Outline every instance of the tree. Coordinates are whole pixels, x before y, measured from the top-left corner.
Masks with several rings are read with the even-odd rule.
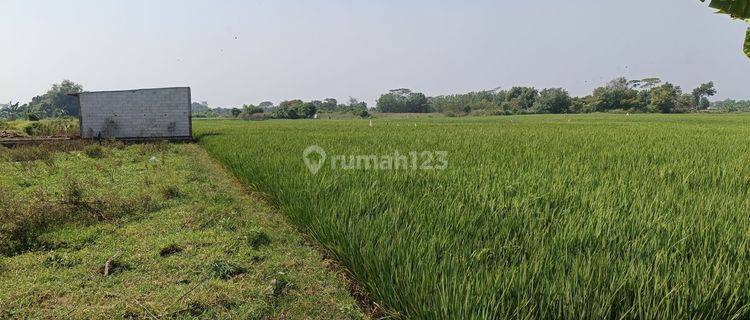
[[[312,118],[316,115],[318,110],[318,106],[322,104],[320,101],[313,101],[311,102],[303,103],[298,110],[298,114],[299,114],[301,118]]]
[[[357,116],[364,118],[369,117],[369,111],[368,113],[367,103],[363,101],[359,101],[357,98],[350,97],[347,105],[339,105],[339,110],[343,112],[351,113]]]
[[[711,0],[709,6],[718,10],[718,12],[730,15],[732,18],[744,20],[750,23],[750,0]],[[746,32],[744,47],[744,51],[747,56],[750,57],[750,26]],[[705,2],[705,0],[701,0],[701,2]]]
[[[273,113],[273,118],[286,119],[291,119],[310,118],[314,117],[317,112],[316,102],[304,102],[298,99],[294,100],[284,101],[280,103],[278,107]]]
[[[298,110],[303,106],[304,102],[300,100],[291,100],[289,101],[284,101],[280,103],[278,107],[273,114],[275,118],[286,119],[296,119],[300,118]]]
[[[59,84],[53,84],[52,88],[44,94],[40,96],[33,97],[28,106],[28,112],[35,114],[41,117],[74,116],[79,116],[79,107],[77,99],[69,94],[82,93],[83,89],[81,85],[69,80],[64,80]]]
[[[338,105],[338,101],[336,99],[332,98],[326,98],[322,103],[320,107],[322,111],[330,112],[334,112],[336,109]]]
[[[638,110],[642,109],[641,98],[638,91],[632,88],[632,82],[627,81],[625,78],[618,78],[611,81],[607,86],[598,88],[595,89],[587,107],[588,110],[602,112],[600,111],[619,110]]]
[[[649,109],[650,109],[656,112],[667,113],[675,112],[678,105],[678,98],[681,94],[680,88],[675,86],[670,83],[666,83],[658,87],[652,89],[650,93],[650,99]]]
[[[505,104],[506,108],[514,109],[519,110],[528,110],[532,108],[537,97],[538,97],[539,93],[535,88],[529,87],[512,87],[505,95]]]
[[[714,86],[714,82],[709,82],[700,85],[699,87],[695,88],[692,92],[693,101],[693,105],[695,108],[703,110],[708,109],[710,102],[708,101],[708,97],[714,96],[717,92]]]
[[[409,89],[400,89],[390,90],[388,94],[381,95],[377,102],[377,108],[380,112],[403,113],[425,113],[430,112],[430,105],[428,99],[423,93],[413,92]]]
[[[263,113],[264,112],[263,108],[250,104],[248,105],[244,105],[243,108],[243,113],[250,115],[251,114]]]
[[[231,115],[236,118],[237,117],[242,113],[242,110],[238,108],[232,108],[231,111]]]
[[[27,105],[20,106],[20,102],[16,102],[15,105],[11,100],[7,105],[3,105],[0,109],[0,118],[4,118],[10,120],[15,120],[21,118],[27,117],[27,113],[26,111],[28,107]]]
[[[644,78],[646,79],[636,80],[632,80],[628,82],[629,87],[634,88],[640,89],[644,89],[648,90],[653,88],[661,84],[661,82],[662,82],[660,78]]]
[[[533,109],[535,113],[551,113],[555,114],[560,113],[566,113],[569,109],[571,107],[572,101],[567,91],[561,88],[554,88],[550,89],[545,89],[541,91],[539,97],[534,101]]]
[[[261,102],[258,106],[259,107],[265,110],[266,110],[270,109],[274,107],[274,104],[272,102],[268,101],[263,101],[265,102]]]

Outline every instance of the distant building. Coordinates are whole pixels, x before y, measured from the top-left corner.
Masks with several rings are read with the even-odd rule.
[[[192,139],[191,106],[191,92],[189,87],[145,89],[114,91],[84,92],[71,95],[78,97],[80,108],[80,126],[82,138],[110,138],[121,139],[156,138],[179,139]]]

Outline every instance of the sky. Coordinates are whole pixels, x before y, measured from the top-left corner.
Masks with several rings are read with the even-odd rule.
[[[307,1],[275,0],[200,1],[106,0],[0,0],[0,38],[4,43],[0,52],[0,102],[26,102],[67,78],[83,85],[86,91],[183,86],[191,86],[194,101],[208,101],[212,107],[232,107],[269,100],[275,102],[297,98],[305,100],[356,97],[372,105],[379,95],[395,88],[409,88],[432,96],[522,85],[566,88],[572,95],[585,95],[617,76],[635,79],[657,76],[690,90],[701,82],[713,80],[720,91],[715,98],[750,98],[750,61],[741,52],[746,23],[718,15],[697,0],[536,0],[475,0],[378,0],[329,0]]]

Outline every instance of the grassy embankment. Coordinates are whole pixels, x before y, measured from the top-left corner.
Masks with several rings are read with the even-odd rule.
[[[70,118],[61,118],[59,119],[45,119],[37,121],[18,120],[12,121],[7,121],[0,119],[0,139],[15,138],[42,137],[66,137],[79,135],[79,123],[78,119]]]
[[[240,318],[244,319],[363,318],[354,301],[348,294],[345,279],[326,268],[328,264],[280,217],[253,196],[247,196],[235,182],[197,146],[157,144],[127,146],[113,145],[104,148],[76,143],[51,147],[23,147],[0,150],[0,318]]]
[[[750,115],[553,115],[474,118],[385,119],[349,121],[195,121],[196,132],[205,134],[201,144],[247,184],[268,194],[268,199],[344,263],[379,303],[407,318],[456,319],[485,318],[708,318],[721,319],[750,317],[750,164]],[[320,145],[331,155],[391,155],[396,151],[449,151],[447,171],[413,171],[333,170],[326,165],[313,177],[302,162],[302,152],[308,145]]]

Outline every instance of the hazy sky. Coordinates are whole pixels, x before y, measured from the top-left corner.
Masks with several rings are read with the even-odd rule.
[[[310,99],[358,97],[371,103],[382,93],[393,88],[407,87],[433,95],[524,85],[567,88],[574,95],[587,95],[593,88],[621,75],[633,78],[660,76],[688,89],[707,79],[716,81],[720,97],[750,98],[750,61],[740,51],[746,24],[717,14],[697,0],[580,0],[412,1],[404,0],[354,1],[332,0],[308,1],[265,0],[261,1],[133,1],[80,1],[0,0],[0,38],[4,43],[0,52],[0,101],[26,101],[65,78],[81,83],[87,91],[172,86],[192,86],[193,99],[224,107],[295,98]]]

